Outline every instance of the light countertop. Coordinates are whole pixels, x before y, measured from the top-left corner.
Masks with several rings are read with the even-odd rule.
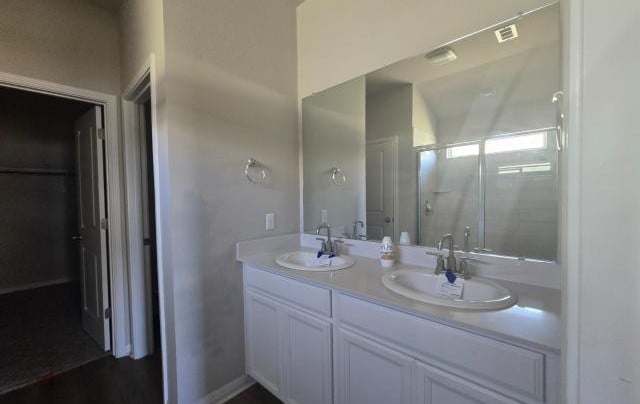
[[[356,265],[343,270],[320,272],[313,272],[290,270],[275,263],[278,252],[252,254],[238,258],[242,262],[250,266],[357,297],[430,320],[453,326],[500,340],[536,349],[559,353],[561,348],[561,331],[562,327],[560,311],[561,299],[560,291],[553,289],[492,279],[517,294],[518,302],[510,308],[496,311],[475,311],[446,308],[415,301],[394,293],[383,286],[381,279],[386,270],[380,267],[378,260],[360,256],[353,256],[356,260]],[[410,269],[431,270],[428,268],[402,264],[398,264],[392,269]]]

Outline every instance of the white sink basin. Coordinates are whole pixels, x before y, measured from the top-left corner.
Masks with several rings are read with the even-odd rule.
[[[291,269],[305,271],[314,271],[318,272],[325,271],[331,271],[344,269],[350,267],[355,264],[355,260],[352,257],[343,255],[331,258],[330,261],[330,265],[322,265],[317,258],[317,253],[300,251],[283,254],[276,258],[276,263],[284,267]]]
[[[517,297],[507,289],[496,283],[487,279],[474,277],[465,281],[461,299],[457,299],[440,295],[436,291],[438,276],[428,270],[410,270],[395,270],[384,275],[382,279],[383,285],[392,291],[411,299],[440,306],[476,310],[497,310],[510,307],[517,302]]]

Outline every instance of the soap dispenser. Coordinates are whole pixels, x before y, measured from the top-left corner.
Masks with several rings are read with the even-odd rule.
[[[390,237],[386,236],[382,239],[382,244],[380,252],[380,263],[383,268],[391,268],[395,263],[395,251],[394,246]]]

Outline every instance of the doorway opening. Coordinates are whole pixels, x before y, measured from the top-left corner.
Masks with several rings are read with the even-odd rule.
[[[148,286],[147,298],[147,315],[148,345],[150,354],[160,355],[161,335],[160,302],[157,251],[157,240],[155,194],[153,146],[152,109],[149,90],[145,95],[143,101],[138,106],[140,117],[140,156],[141,170],[140,177],[142,210],[144,265],[145,274]]]
[[[104,139],[103,135],[104,111],[100,105],[0,85],[0,223],[0,394],[46,378],[108,355],[112,345],[111,337],[107,215]]]
[[[130,86],[124,91],[122,109],[123,113],[124,145],[126,174],[129,265],[131,321],[131,358],[138,359],[150,356],[149,360],[159,364],[157,371],[162,374],[163,395],[165,399],[169,396],[167,374],[168,360],[165,327],[165,308],[166,302],[163,289],[161,242],[160,201],[158,162],[158,136],[155,106],[156,100],[154,60],[152,56],[145,67]]]

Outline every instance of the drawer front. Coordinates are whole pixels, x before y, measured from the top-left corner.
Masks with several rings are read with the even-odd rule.
[[[480,384],[522,399],[531,403],[532,399],[537,402],[544,402],[544,355],[539,353],[494,340],[394,310],[341,294],[336,294],[335,314],[339,324],[354,328],[391,343],[406,352],[426,362],[442,368],[451,373],[472,379]]]
[[[244,271],[245,282],[247,286],[260,291],[271,295],[277,298],[290,303],[294,306],[300,308],[329,317],[331,316],[331,294],[330,290],[322,288],[265,271],[245,266]]]

